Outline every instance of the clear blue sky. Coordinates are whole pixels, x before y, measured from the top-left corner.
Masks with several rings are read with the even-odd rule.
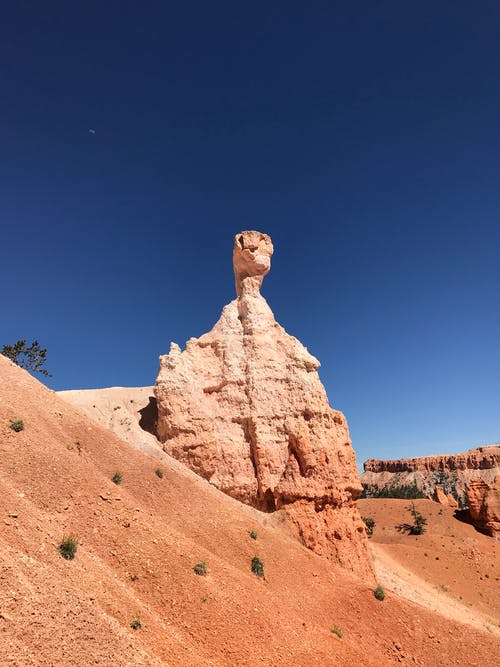
[[[233,234],[252,227],[270,233],[276,246],[273,267],[263,290],[280,323],[322,361],[321,375],[333,406],[346,413],[359,460],[457,451],[500,439],[500,6],[499,2],[259,2],[27,2],[5,3],[0,19],[0,197],[2,314],[0,320],[0,344],[36,338],[48,349],[49,386],[56,389],[153,384],[159,357],[173,340],[181,343],[210,329],[224,304],[234,297],[231,255]]]

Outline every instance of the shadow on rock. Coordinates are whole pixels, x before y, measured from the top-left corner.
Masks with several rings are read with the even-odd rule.
[[[139,421],[139,424],[142,429],[150,433],[156,437],[157,433],[157,421],[158,415],[157,402],[155,396],[150,396],[148,405],[147,405],[138,411],[140,413],[141,417]]]

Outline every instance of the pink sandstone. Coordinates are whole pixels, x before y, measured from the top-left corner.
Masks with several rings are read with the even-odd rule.
[[[497,539],[500,537],[500,475],[497,475],[492,485],[490,485],[481,480],[473,480],[467,488],[467,494],[469,506],[469,514],[475,526],[480,530]]]
[[[441,486],[436,486],[433,494],[431,499],[440,504],[449,507],[453,509],[458,509],[459,506],[457,501],[451,493],[446,494]]]
[[[263,279],[270,269],[273,247],[270,236],[256,231],[246,231],[235,236],[233,256],[237,298],[224,307],[220,319],[209,333],[189,340],[184,351],[172,342],[169,354],[160,357],[160,368],[155,390],[158,406],[158,437],[166,451],[228,494],[263,511],[284,510],[298,536],[308,548],[371,580],[373,572],[364,529],[355,501],[362,490],[346,420],[342,413],[331,408],[317,372],[319,363],[296,338],[290,335],[276,322],[272,311],[260,292]]]
[[[375,495],[379,492],[386,489],[406,487],[415,487],[425,495],[433,498],[437,486],[443,487],[443,494],[452,491],[454,496],[460,499],[462,505],[467,505],[466,488],[472,480],[482,480],[488,484],[492,484],[496,475],[500,474],[500,444],[482,446],[459,454],[440,455],[394,460],[386,460],[370,459],[364,463],[364,471],[361,476],[361,481],[366,490],[368,496]]]
[[[373,459],[367,460],[364,464],[364,471],[373,473],[389,472],[393,473],[419,471],[424,472],[471,470],[484,470],[500,467],[500,444],[495,444],[476,448],[463,453],[457,454],[428,456],[394,460],[383,460]]]

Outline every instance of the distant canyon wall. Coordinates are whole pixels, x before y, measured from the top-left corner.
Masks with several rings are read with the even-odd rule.
[[[468,506],[467,487],[474,481],[481,481],[488,485],[494,484],[495,477],[500,474],[500,444],[493,444],[472,449],[466,452],[452,455],[441,455],[394,460],[385,460],[371,459],[366,461],[361,479],[364,489],[363,495],[370,497],[382,496],[411,497],[416,494],[426,498],[435,496],[436,487],[441,487],[445,494],[452,494],[462,508]]]

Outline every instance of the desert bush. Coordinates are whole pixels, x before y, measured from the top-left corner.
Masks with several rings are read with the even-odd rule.
[[[250,538],[256,540],[258,536],[257,532],[254,530],[253,530],[249,532],[249,534]]]
[[[422,535],[425,531],[425,527],[427,520],[421,513],[416,510],[414,503],[407,507],[407,509],[410,513],[413,518],[414,522],[410,527],[410,534],[417,535]]]
[[[342,631],[338,626],[334,625],[331,629],[330,631],[341,639],[342,639],[343,635]]]
[[[206,562],[203,561],[196,564],[193,569],[196,575],[201,576],[206,576],[207,574],[207,569]]]
[[[264,575],[264,568],[262,560],[259,557],[255,556],[252,558],[251,565],[251,569],[254,574],[259,577],[263,577]]]
[[[141,623],[139,619],[135,618],[130,624],[130,626],[133,630],[137,630],[142,628]]]
[[[362,517],[363,522],[365,523],[367,536],[370,537],[373,535],[374,528],[376,524],[375,520],[371,517]]]
[[[374,591],[374,595],[377,600],[382,601],[385,599],[385,594],[383,588],[379,585],[378,584],[376,588]]]
[[[24,424],[23,420],[16,420],[10,422],[10,427],[15,433],[22,431],[24,428]]]
[[[36,372],[49,377],[52,375],[46,369],[42,368],[46,361],[46,349],[41,348],[37,340],[35,340],[28,346],[25,340],[19,340],[12,345],[4,345],[0,353],[8,358],[22,368],[30,372]]]
[[[73,560],[75,556],[78,544],[78,541],[76,537],[72,535],[64,536],[59,545],[58,549],[62,557],[67,560]]]
[[[121,484],[122,479],[122,475],[118,470],[117,473],[116,471],[111,479],[113,483],[117,485]]]
[[[159,468],[158,467],[155,471],[156,476],[161,479],[162,479],[164,475],[163,471]]]

